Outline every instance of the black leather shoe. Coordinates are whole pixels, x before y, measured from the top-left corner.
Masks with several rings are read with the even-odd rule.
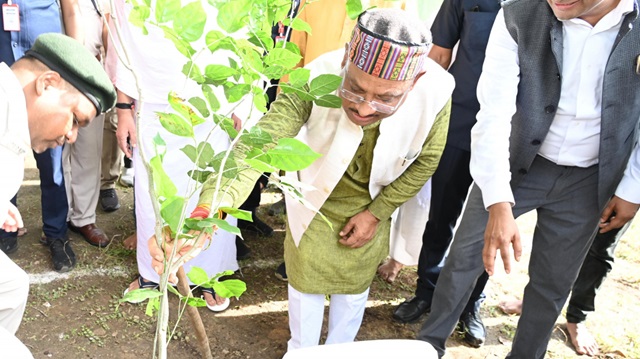
[[[243,260],[249,258],[251,254],[251,251],[249,247],[245,244],[243,239],[241,237],[237,236],[236,235],[236,240],[235,240],[237,252],[236,257],[237,260]]]
[[[242,220],[238,220],[237,227],[243,231],[248,231],[266,237],[272,237],[274,230],[270,226],[265,223],[259,218],[258,218],[255,209],[252,212],[252,218],[253,222]]]
[[[417,297],[412,298],[412,299],[400,304],[396,309],[393,314],[393,318],[397,321],[404,323],[409,323],[417,321],[422,315],[430,311],[431,302]]]
[[[112,188],[108,189],[100,190],[99,196],[100,202],[102,209],[106,212],[111,212],[116,210],[120,208],[119,198],[118,197],[115,189]]]
[[[58,272],[62,273],[70,271],[74,267],[76,263],[76,259],[75,255],[67,238],[44,238],[44,244],[50,248],[52,256],[52,260],[54,265],[54,269]]]
[[[461,315],[459,322],[460,331],[464,332],[464,341],[469,345],[475,348],[479,348],[484,344],[486,336],[486,330],[481,318],[479,311],[466,312]]]

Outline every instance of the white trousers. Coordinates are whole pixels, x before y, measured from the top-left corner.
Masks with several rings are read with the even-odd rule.
[[[23,358],[33,358],[28,349],[15,337],[15,333],[18,329],[26,306],[29,288],[29,279],[26,273],[0,250],[0,289],[0,345],[3,357],[20,359]]]
[[[288,307],[291,338],[288,342],[288,351],[318,345],[319,343],[324,315],[324,308],[325,294],[308,294],[300,292],[288,285]],[[332,294],[330,298],[328,331],[328,335],[325,344],[335,344],[353,342],[361,325],[369,292],[369,287],[363,293],[354,295]]]

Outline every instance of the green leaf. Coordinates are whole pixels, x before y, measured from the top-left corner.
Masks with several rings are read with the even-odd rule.
[[[270,158],[264,154],[263,156],[252,158],[245,158],[244,162],[251,167],[256,170],[260,172],[275,172],[280,169],[270,164]]]
[[[238,133],[233,126],[233,121],[231,118],[224,116],[216,114],[214,114],[213,118],[215,123],[223,130],[228,134],[231,139],[234,139],[237,135]]]
[[[278,48],[276,47],[265,56],[264,59],[265,64],[270,65],[280,65],[286,68],[292,68],[298,64],[302,57],[288,49]]]
[[[307,32],[308,34],[312,34],[312,29],[310,25],[308,23],[301,19],[296,17],[291,22],[289,18],[288,18],[283,21],[284,26],[289,26],[293,29],[295,30]]]
[[[359,15],[363,12],[363,7],[361,1],[362,0],[347,0],[346,3],[346,8],[348,17],[352,20],[353,20],[357,19]]]
[[[168,291],[176,295],[181,298],[184,296],[180,293],[178,291],[173,285],[169,285],[166,287]]]
[[[182,73],[186,76],[200,84],[204,83],[205,79],[200,70],[198,66],[191,61],[189,61],[183,66]]]
[[[208,282],[209,281],[209,277],[206,271],[199,267],[195,267],[194,265],[187,274],[187,276],[192,283],[198,286],[200,286],[204,283]]]
[[[228,78],[237,74],[237,70],[224,65],[212,64],[206,66],[205,70],[205,74],[206,78],[219,83],[220,81],[227,80]]]
[[[211,86],[207,85],[202,85],[202,90],[208,103],[209,103],[209,106],[214,113],[218,111],[221,107],[220,103],[212,89]]]
[[[241,220],[252,221],[252,212],[234,208],[228,207],[220,207],[218,209],[236,218]]]
[[[233,38],[226,35],[221,32],[216,30],[212,30],[206,34],[205,39],[206,45],[212,53],[220,49],[224,49],[228,50],[235,51],[235,45],[234,47],[235,42]]]
[[[243,63],[243,67],[246,71],[257,72],[263,72],[264,67],[261,55],[255,48],[241,48],[238,52],[241,58]]]
[[[249,13],[250,15],[252,5],[250,0],[233,0],[235,1],[230,1],[221,6],[218,11],[217,22],[220,27],[228,33],[233,33],[239,30],[249,23]]]
[[[183,297],[182,296],[181,301],[186,302],[187,305],[194,307],[203,307],[207,306],[206,300],[202,298],[194,297]]]
[[[280,84],[280,88],[283,93],[293,93],[297,94],[300,98],[301,100],[306,101],[312,101],[316,99],[316,97],[311,95],[307,92],[305,88],[300,88],[292,87],[292,86],[285,83],[286,84]]]
[[[162,296],[162,293],[156,289],[145,288],[143,289],[139,289],[128,291],[119,302],[140,303],[146,300],[152,298],[156,298]]]
[[[194,1],[181,8],[176,14],[173,23],[173,27],[177,34],[184,40],[189,42],[193,42],[197,40],[202,36],[207,18],[206,12],[204,10],[200,1]]]
[[[231,84],[223,89],[226,97],[229,103],[232,103],[240,101],[246,95],[251,91],[251,85],[247,84]]]
[[[191,161],[195,163],[196,161],[197,155],[197,151],[194,145],[187,145],[180,150],[187,155]]]
[[[265,31],[258,31],[252,35],[248,40],[248,41],[257,46],[263,49],[267,52],[272,50],[274,46],[274,42],[272,38],[271,39],[271,34]]]
[[[342,105],[342,99],[339,97],[331,94],[327,94],[315,99],[314,103],[319,106],[333,108],[340,108]]]
[[[262,71],[263,74],[270,79],[276,79],[276,80],[281,78],[289,72],[290,71],[286,68],[278,64],[275,64],[268,67]]]
[[[310,70],[303,68],[297,68],[289,74],[289,83],[294,87],[300,88],[307,84],[309,80],[310,76]]]
[[[216,226],[221,229],[235,235],[241,235],[240,229],[230,224],[226,221],[222,219],[216,218],[207,218],[199,221],[197,224],[198,227],[203,229],[206,228],[210,228]]]
[[[256,148],[261,149],[265,146],[263,145],[269,144],[273,142],[271,135],[267,132],[263,130],[258,126],[253,126],[248,132],[244,132],[241,136],[240,141],[244,144],[252,148]]]
[[[133,7],[129,16],[128,21],[133,25],[139,28],[143,28],[143,34],[148,36],[148,31],[145,26],[145,21],[149,18],[150,14],[150,8],[147,6],[138,5]]]
[[[207,104],[202,98],[198,97],[193,97],[188,100],[188,102],[194,107],[198,110],[203,117],[209,117],[210,113],[208,109]]]
[[[267,113],[267,107],[266,107],[268,99],[267,95],[264,93],[262,88],[257,86],[253,86],[252,88],[253,96],[253,103],[257,110],[263,113]]]
[[[199,183],[205,183],[206,181],[213,172],[211,171],[191,170],[186,173],[190,176],[190,177]]]
[[[174,17],[181,7],[181,3],[180,0],[157,0],[155,8],[155,16],[158,23],[165,23],[171,21]]]
[[[222,173],[223,177],[233,179],[237,174],[238,169],[233,152],[230,152],[228,157],[225,163],[224,169],[221,168],[222,164],[222,160],[224,159],[226,152],[220,152],[215,155],[209,163],[209,166],[213,168],[217,173]]]
[[[290,138],[281,138],[275,147],[267,151],[267,153],[270,157],[270,164],[284,171],[297,171],[307,167],[321,155],[313,151],[310,147],[298,140]]]
[[[160,213],[162,218],[164,222],[168,224],[172,232],[174,233],[178,232],[179,228],[179,223],[182,216],[185,202],[185,198],[180,196],[174,196],[169,198],[168,198],[161,203],[160,209]]]
[[[246,290],[246,283],[240,280],[234,279],[229,279],[222,281],[215,281],[211,284],[215,292],[220,296],[226,298],[236,297],[237,298],[243,294]]]
[[[170,178],[166,173],[162,165],[161,155],[156,155],[148,162],[152,170],[152,176],[157,196],[160,197],[168,198],[173,196],[177,193],[177,189]]]
[[[157,114],[159,118],[161,124],[166,130],[175,135],[183,137],[194,137],[193,128],[191,123],[187,121],[181,116],[177,114],[171,113],[162,113],[158,112]]]
[[[161,159],[161,161],[163,157],[166,152],[166,143],[162,138],[158,132],[153,138],[152,141],[154,148],[155,153],[159,155]]]
[[[199,143],[197,149],[192,145],[187,145],[180,150],[187,155],[191,161],[195,163],[199,168],[204,169],[208,167],[208,162],[215,156],[215,152],[212,147],[210,143],[202,141],[204,142]]]
[[[292,42],[286,42],[285,44],[285,48],[295,54],[300,55],[301,55],[301,52],[297,44],[296,44]]]
[[[160,26],[164,33],[165,37],[173,42],[177,50],[186,57],[190,59],[196,52],[191,46],[188,42],[181,38],[173,29],[166,26]]]
[[[154,312],[156,312],[159,310],[160,302],[159,297],[154,297],[156,298],[150,298],[147,304],[145,311],[145,315],[149,316],[150,317],[154,316]]]
[[[334,92],[340,85],[343,79],[339,76],[330,74],[324,74],[318,76],[311,81],[310,85],[310,89],[309,93],[314,96],[320,96]]]

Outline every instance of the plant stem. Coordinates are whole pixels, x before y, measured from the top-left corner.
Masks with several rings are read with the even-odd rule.
[[[197,339],[200,352],[203,359],[213,359],[207,334],[197,308],[187,304],[186,310]],[[181,294],[186,297],[192,297],[192,294],[188,284],[188,279],[182,266],[177,270],[178,284],[178,289]]]

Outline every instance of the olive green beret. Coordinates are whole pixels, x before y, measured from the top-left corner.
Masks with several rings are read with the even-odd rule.
[[[100,63],[81,43],[72,38],[62,34],[54,33],[47,33],[38,36],[31,49],[25,53],[25,57],[30,57],[38,60],[57,73],[64,79],[88,98],[95,106],[99,115],[113,107],[116,101],[116,94],[113,84]]]

